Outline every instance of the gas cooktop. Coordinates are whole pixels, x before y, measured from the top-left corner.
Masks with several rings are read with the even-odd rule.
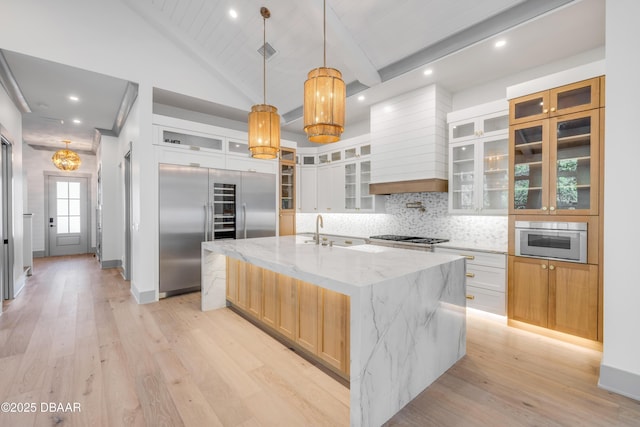
[[[373,239],[390,241],[399,242],[413,243],[420,244],[434,244],[448,242],[448,239],[438,238],[422,237],[412,236],[390,235],[379,235],[377,236],[372,236],[369,238]]]

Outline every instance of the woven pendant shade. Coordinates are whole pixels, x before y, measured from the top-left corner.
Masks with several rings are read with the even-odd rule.
[[[344,130],[346,87],[340,71],[332,68],[320,67],[309,72],[304,87],[304,129],[310,141],[317,143],[330,143],[339,141],[341,135]]]
[[[263,21],[263,88],[264,104],[253,105],[248,117],[248,134],[249,148],[252,157],[260,159],[275,159],[278,155],[280,144],[280,117],[277,113],[277,108],[266,104],[266,19],[270,17],[270,12],[266,7],[262,7],[260,11]]]

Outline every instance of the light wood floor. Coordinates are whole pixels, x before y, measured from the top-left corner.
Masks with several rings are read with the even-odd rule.
[[[252,426],[348,426],[348,389],[226,308],[206,313],[199,311],[199,293],[170,298],[154,304],[137,305],[117,270],[100,270],[94,258],[87,256],[35,259],[34,273],[17,299],[3,305],[5,312],[0,318],[0,402],[37,404],[34,413],[0,413],[0,426]],[[601,353],[513,329],[473,315],[468,318],[467,356],[387,423],[392,426],[640,426],[640,403],[596,388]],[[79,403],[81,413],[42,411],[41,402]]]

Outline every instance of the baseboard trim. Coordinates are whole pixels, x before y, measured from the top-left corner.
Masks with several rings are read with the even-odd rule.
[[[43,250],[41,251],[33,251],[33,257],[36,258],[44,258],[46,256],[46,252]]]
[[[137,304],[146,304],[155,302],[159,301],[154,290],[144,291],[139,291],[135,285],[134,281],[131,281],[130,289],[132,294],[136,300]]]
[[[119,268],[121,265],[121,261],[119,260],[104,260],[102,261],[101,262],[101,268],[104,269],[115,268]]]
[[[621,370],[607,365],[601,364],[600,369],[600,375],[598,385],[600,388],[640,401],[640,375]]]

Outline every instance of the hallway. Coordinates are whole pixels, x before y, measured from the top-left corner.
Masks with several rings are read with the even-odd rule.
[[[228,309],[202,313],[199,308],[199,292],[171,298],[153,304],[137,305],[118,269],[101,270],[92,255],[35,259],[34,273],[17,299],[5,304],[5,312],[0,318],[0,401],[11,403],[17,411],[19,404],[34,404],[35,411],[24,413],[0,413],[0,426],[162,426],[250,426],[326,426],[349,425],[348,389]],[[507,327],[471,314],[468,318],[467,356],[400,412],[388,425],[418,426],[555,425],[631,426],[640,424],[640,403],[596,388],[601,353]],[[63,404],[52,409],[47,403]],[[81,411],[72,411],[77,403]]]

